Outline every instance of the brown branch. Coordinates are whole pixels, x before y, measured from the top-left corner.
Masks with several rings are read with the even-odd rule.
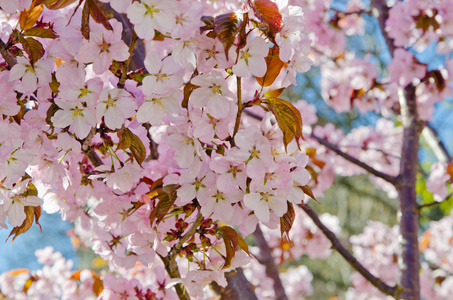
[[[123,88],[125,84],[127,78],[127,74],[130,62],[133,55],[133,53],[138,37],[132,25],[131,31],[132,29],[132,34],[129,49],[129,56],[127,60],[123,63],[121,76],[117,85],[118,88]]]
[[[82,142],[82,150],[93,165],[94,167],[98,167],[104,164],[103,163],[103,162],[94,149],[91,148],[90,143],[91,140],[97,132],[95,127],[92,127],[88,135]]]
[[[171,278],[181,278],[179,271],[178,266],[175,259],[180,252],[182,248],[184,243],[191,237],[195,234],[196,230],[201,223],[203,218],[201,213],[199,212],[195,220],[190,228],[185,235],[181,237],[177,244],[172,247],[167,256],[163,256],[159,255],[163,262],[168,273]],[[175,289],[178,295],[181,300],[189,300],[190,298],[184,287],[181,283],[175,284]]]
[[[360,167],[375,176],[381,178],[390,183],[396,186],[398,182],[396,177],[386,174],[377,170],[369,165],[346,153],[341,150],[335,145],[317,136],[312,133],[310,137],[314,139],[332,151],[346,160]]]
[[[169,256],[164,257],[159,254],[159,255],[165,266],[165,268],[171,279],[172,278],[181,278],[177,265],[175,260],[170,258]],[[185,290],[184,286],[180,283],[178,283],[174,286],[178,296],[180,300],[190,300],[190,296],[188,294]]]
[[[424,208],[431,207],[436,205],[440,205],[440,204],[445,202],[451,199],[453,199],[453,193],[448,194],[443,200],[439,201],[435,201],[430,203],[419,205],[418,208],[419,211]]]
[[[6,45],[0,38],[0,53],[1,55],[5,60],[10,68],[11,68],[18,63],[15,57],[13,57],[6,47]]]
[[[243,272],[241,268],[238,268],[225,274],[227,282],[227,287],[225,288],[219,286],[215,282],[211,283],[211,288],[220,296],[220,300],[258,300],[252,286],[248,281]]]
[[[297,205],[303,209],[306,214],[312,219],[314,223],[323,233],[330,241],[333,249],[337,251],[348,263],[375,287],[384,294],[392,296],[397,299],[400,289],[398,286],[392,287],[388,285],[384,282],[372,274],[343,246],[334,233],[325,226],[321,221],[317,215],[309,206],[305,205]]]
[[[386,174],[375,169],[369,165],[340,150],[337,146],[317,136],[312,133],[310,137],[318,141],[318,142],[348,161],[362,168],[375,176],[383,179],[391,184],[396,185],[398,182],[396,177]],[[262,117],[254,113],[244,109],[244,113],[258,120],[262,120]]]
[[[258,224],[254,233],[255,240],[260,250],[260,254],[259,261],[261,264],[265,266],[266,271],[266,275],[274,281],[274,285],[273,286],[275,294],[275,299],[280,300],[287,300],[288,298],[287,296],[279,275],[279,271],[272,256],[271,250],[260,228],[259,224]]]
[[[391,56],[393,56],[393,53],[395,49],[394,43],[394,39],[390,38],[385,29],[385,23],[388,18],[389,14],[389,8],[385,0],[371,0],[371,6],[375,8],[375,14],[378,20],[381,31],[384,38],[387,46],[389,50]]]

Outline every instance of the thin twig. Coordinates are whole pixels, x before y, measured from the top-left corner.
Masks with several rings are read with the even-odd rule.
[[[159,255],[163,262],[168,273],[171,278],[181,278],[177,264],[175,258],[180,252],[182,248],[184,243],[191,237],[195,234],[196,230],[201,223],[203,219],[202,214],[199,212],[195,220],[190,228],[183,237],[180,238],[177,244],[172,247],[167,256],[163,256]],[[183,285],[179,283],[175,285],[175,288],[179,298],[182,300],[189,300],[190,298]]]
[[[133,25],[132,28],[132,35],[130,44],[129,49],[129,56],[127,60],[123,63],[122,68],[122,72],[121,77],[117,85],[118,88],[123,88],[125,84],[127,78],[127,74],[129,66],[129,64],[133,55],[133,53],[138,37],[135,31]]]
[[[377,170],[369,165],[346,153],[341,150],[335,145],[317,136],[312,133],[310,137],[316,140],[320,143],[346,160],[358,166],[372,174],[377,177],[381,178],[390,183],[396,186],[398,182],[396,177],[384,173]]]
[[[419,205],[418,208],[419,211],[424,208],[431,207],[436,205],[440,205],[440,204],[445,202],[451,199],[453,199],[453,193],[449,193],[444,199],[440,201],[435,201],[430,203]]]
[[[321,221],[317,215],[309,206],[305,205],[299,205],[299,207],[303,209],[306,214],[312,219],[314,223],[323,233],[330,241],[333,249],[337,251],[348,263],[375,287],[384,294],[392,296],[397,299],[400,289],[398,286],[392,287],[388,285],[380,279],[376,277],[372,274],[343,246],[334,233],[325,226]]]

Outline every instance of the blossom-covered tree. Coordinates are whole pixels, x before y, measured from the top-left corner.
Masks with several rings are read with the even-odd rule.
[[[437,104],[452,95],[451,0],[395,2],[350,0],[339,10],[331,0],[249,0],[245,1],[149,0],[0,0],[0,86],[1,90],[0,151],[3,166],[0,171],[0,226],[6,230],[10,224],[12,240],[38,224],[42,209],[73,223],[78,240],[108,262],[108,271],[72,270],[72,263],[48,247],[35,253],[43,269],[37,272],[18,269],[0,275],[1,293],[9,298],[118,299],[210,299],[219,294],[223,299],[299,299],[310,294],[312,274],[306,267],[292,263],[283,273],[278,267],[302,257],[326,258],[335,250],[355,269],[347,295],[351,299],[421,299],[447,299],[451,292],[451,244],[453,240],[453,215],[430,223],[420,238],[420,211],[450,198],[453,169],[450,155],[430,123]],[[368,173],[372,182],[399,202],[399,225],[391,228],[381,222],[370,222],[361,234],[349,237],[350,247],[345,247],[338,237],[342,230],[336,216],[314,213],[308,200],[322,201],[323,192],[333,184],[336,176],[350,176]],[[303,100],[288,101],[289,86],[298,84],[297,75],[313,68],[319,71],[320,94],[329,106],[338,113],[353,111],[378,118],[373,126],[358,126],[346,133],[331,123],[319,125],[316,106]],[[382,40],[384,58],[375,53],[359,53],[350,48],[347,41],[367,34],[367,24],[380,24],[374,33]],[[421,133],[438,157],[431,169],[418,167]],[[433,46],[443,62],[430,68],[420,54]],[[417,197],[418,181],[423,181],[436,200],[429,203]]]

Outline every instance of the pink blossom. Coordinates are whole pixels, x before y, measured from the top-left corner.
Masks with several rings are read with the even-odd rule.
[[[236,52],[236,47],[231,47],[229,54],[235,61],[237,58],[237,62],[232,69],[236,76],[241,77],[247,77],[251,75],[258,77],[264,76],[266,72],[266,67],[265,58],[268,54],[269,48],[265,40],[260,37],[256,37],[250,40],[250,35],[247,41],[247,43],[245,47],[239,50],[239,56]]]
[[[92,31],[90,34],[90,42],[81,47],[78,53],[78,59],[80,62],[87,63],[93,62],[93,69],[96,74],[101,74],[108,70],[112,60],[125,61],[129,56],[129,50],[127,45],[121,40],[122,24],[115,20],[110,20],[111,24],[114,30],[110,31],[103,29],[99,31]]]

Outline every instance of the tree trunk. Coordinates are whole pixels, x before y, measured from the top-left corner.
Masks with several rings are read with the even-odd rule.
[[[401,158],[399,178],[397,187],[399,196],[399,219],[401,239],[401,248],[399,260],[402,291],[399,299],[412,300],[416,300],[420,299],[420,285],[419,281],[420,259],[418,244],[419,216],[417,207],[416,196],[416,177],[418,165],[418,160],[419,138],[422,128],[422,124],[418,117],[416,104],[415,87],[410,85],[403,90],[400,90],[400,97],[401,114],[404,128],[403,135],[403,143],[401,153]]]

